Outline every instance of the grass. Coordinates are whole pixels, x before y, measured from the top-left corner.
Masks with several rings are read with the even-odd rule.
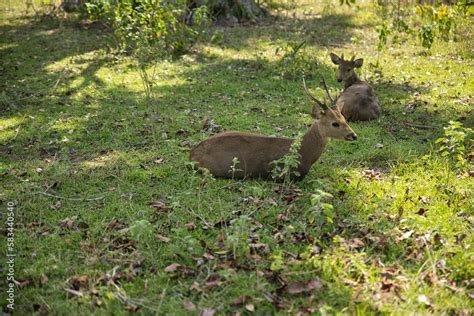
[[[458,171],[450,161],[435,153],[434,141],[443,135],[443,128],[451,120],[461,121],[466,126],[473,126],[472,105],[473,98],[472,21],[459,30],[463,34],[457,42],[436,42],[430,54],[411,41],[379,53],[381,77],[371,70],[377,59],[377,39],[372,11],[366,6],[349,8],[336,5],[331,13],[322,13],[322,7],[301,1],[292,12],[255,26],[212,29],[221,35],[214,43],[203,43],[178,60],[159,62],[151,99],[146,99],[135,61],[115,53],[111,34],[99,27],[81,27],[73,21],[47,18],[9,16],[1,22],[0,165],[2,213],[10,200],[15,202],[15,268],[16,288],[15,313],[88,314],[181,314],[215,310],[220,313],[407,314],[469,314],[473,312],[472,174]],[[330,51],[355,53],[366,60],[360,76],[369,78],[380,99],[384,113],[378,121],[350,124],[360,137],[356,143],[332,142],[304,180],[290,185],[261,180],[235,181],[216,179],[193,172],[188,166],[188,147],[209,136],[202,123],[209,118],[226,130],[250,131],[270,135],[295,136],[307,129],[311,104],[301,88],[299,69],[313,69],[308,85],[316,95],[323,96],[317,86],[320,76],[324,76],[333,94],[341,88],[334,78],[335,70],[328,57]],[[323,201],[334,205],[334,217],[327,219],[310,200],[318,188],[334,196]],[[295,63],[281,64],[285,46],[307,40]],[[288,286],[311,280],[319,280],[323,288],[292,295]],[[6,292],[1,292],[1,305],[6,306]],[[413,111],[405,109],[406,104],[417,104]],[[6,253],[6,238],[2,238],[2,250]]]

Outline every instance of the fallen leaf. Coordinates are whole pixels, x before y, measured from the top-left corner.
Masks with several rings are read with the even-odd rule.
[[[362,240],[358,238],[355,238],[349,241],[349,247],[354,249],[364,247],[365,245],[365,244]]]
[[[82,275],[80,276],[74,276],[68,279],[67,284],[68,282],[71,288],[72,289],[78,291],[87,287],[89,280],[89,276],[87,275]]]
[[[182,301],[182,303],[184,307],[187,311],[195,311],[196,309],[196,307],[194,303],[188,300],[184,300],[186,301]]]
[[[212,119],[208,118],[204,121],[202,130],[206,132],[215,133],[221,130],[221,126],[215,123]]]
[[[406,232],[398,239],[403,240],[410,238],[411,236],[414,232],[415,231],[411,230],[407,232]]]
[[[248,304],[246,305],[245,306],[246,310],[251,311],[249,312],[253,312],[255,310],[255,306],[252,304]]]
[[[285,287],[285,291],[290,294],[297,294],[314,290],[318,290],[322,289],[322,285],[320,281],[316,279],[313,279],[307,282],[301,281],[300,281],[290,284]]]
[[[164,162],[164,159],[162,158],[158,158],[155,160],[154,161],[155,164],[160,164]]]
[[[209,260],[213,260],[215,257],[209,252],[205,252],[203,256],[205,259]]]
[[[40,282],[40,286],[44,286],[48,281],[49,280],[47,276],[45,275],[47,274],[42,273],[40,277],[39,284]]]
[[[214,287],[219,286],[223,283],[223,279],[221,276],[217,275],[211,275],[206,281],[203,287],[204,290],[209,290]]]
[[[165,236],[158,234],[157,233],[157,238],[161,241],[166,243],[170,242],[171,239]]]
[[[197,227],[196,226],[193,222],[191,222],[184,225],[188,230],[193,230]]]
[[[122,229],[126,227],[125,223],[118,219],[114,219],[107,225],[107,229],[112,230],[118,230]]]
[[[241,296],[239,297],[232,302],[231,305],[236,306],[241,306],[243,305],[248,301],[249,297],[247,296]]]
[[[127,311],[132,312],[137,312],[139,310],[139,306],[135,305],[131,303],[127,303],[126,307],[125,308]]]
[[[169,209],[166,204],[164,200],[160,199],[159,201],[150,202],[148,205],[151,207],[156,209],[157,210],[166,212],[170,210]]]
[[[74,227],[76,223],[78,216],[74,216],[70,217],[66,217],[65,219],[61,220],[58,221],[59,226],[65,228],[69,228],[69,229]]]
[[[431,306],[431,303],[428,297],[424,295],[419,295],[417,299],[419,303],[423,304],[427,306]]]
[[[200,314],[200,316],[213,316],[215,314],[216,310],[212,308],[205,308]]]
[[[421,203],[428,204],[429,202],[429,198],[425,196],[419,196],[419,200],[423,202]]]
[[[182,265],[177,263],[173,263],[171,264],[164,269],[165,272],[169,273],[174,272],[181,268],[182,266]]]

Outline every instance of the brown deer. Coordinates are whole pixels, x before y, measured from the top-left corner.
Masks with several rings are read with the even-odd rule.
[[[343,53],[340,58],[335,54],[331,52],[330,56],[333,63],[339,66],[336,77],[337,80],[344,83],[344,91],[336,98],[336,105],[344,117],[349,121],[368,121],[379,117],[381,110],[378,99],[373,90],[368,83],[359,79],[355,71],[355,68],[360,68],[363,63],[363,58],[355,59],[355,55],[349,60],[344,60]]]
[[[209,170],[213,176],[227,178],[248,178],[255,177],[270,178],[275,161],[286,155],[289,151],[294,139],[279,137],[271,137],[255,134],[234,131],[220,133],[201,142],[190,151],[190,160],[196,161],[198,166]],[[311,166],[318,160],[330,138],[343,139],[353,142],[357,137],[337,108],[330,108],[310,94],[303,79],[304,89],[315,102],[311,113],[315,120],[302,139],[299,151],[299,164],[297,168],[298,175],[291,173],[291,179],[302,179],[309,171]]]

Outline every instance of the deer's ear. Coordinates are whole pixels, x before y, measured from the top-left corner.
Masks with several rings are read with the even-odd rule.
[[[337,65],[341,64],[340,63],[340,59],[336,54],[332,53],[330,53],[330,57],[332,62]]]
[[[363,63],[363,59],[361,57],[360,59],[356,59],[354,62],[354,67],[358,68],[362,67]]]
[[[315,119],[320,119],[322,115],[326,114],[325,113],[323,109],[318,105],[314,104],[311,111],[311,116]]]

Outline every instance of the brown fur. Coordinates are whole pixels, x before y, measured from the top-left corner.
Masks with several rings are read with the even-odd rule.
[[[355,68],[360,68],[363,63],[363,59],[358,59],[354,60],[354,56],[350,61],[343,60],[343,55],[339,57],[331,52],[330,56],[333,63],[339,66],[336,77],[338,81],[344,83],[344,91],[336,98],[336,105],[344,116],[349,121],[366,121],[378,118],[380,116],[381,110],[378,99],[373,89],[366,82],[359,79],[355,71]]]
[[[203,141],[190,152],[190,159],[197,162],[198,166],[209,170],[211,174],[217,177],[230,178],[270,177],[273,167],[273,161],[281,158],[289,152],[290,147],[294,140],[289,138],[273,137],[241,132],[223,132]],[[356,140],[356,135],[346,122],[344,118],[337,109],[328,109],[324,111],[315,105],[313,109],[313,116],[318,117],[303,137],[299,153],[301,155],[298,170],[301,178],[305,176],[314,162],[320,157],[329,138]],[[231,170],[234,158],[238,158],[238,163],[234,166],[235,172]],[[336,122],[338,126],[332,126]]]

